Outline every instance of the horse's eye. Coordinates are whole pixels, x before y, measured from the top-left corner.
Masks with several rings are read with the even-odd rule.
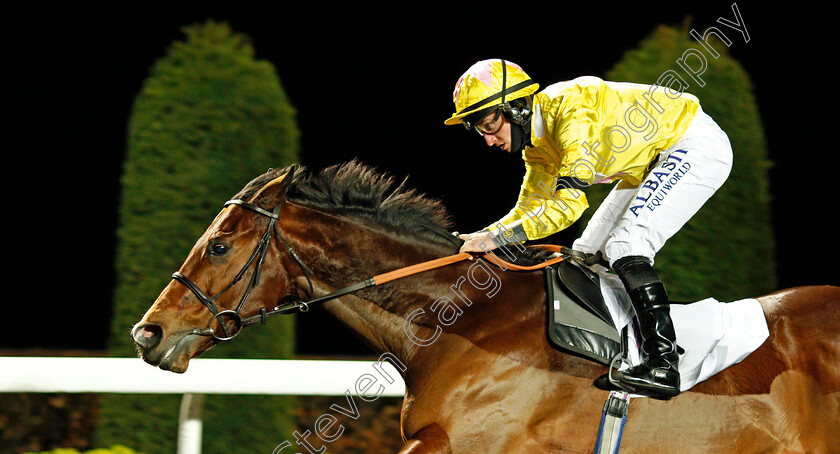
[[[229,247],[222,243],[214,243],[208,246],[208,250],[210,254],[216,256],[220,256],[225,254],[229,251]]]

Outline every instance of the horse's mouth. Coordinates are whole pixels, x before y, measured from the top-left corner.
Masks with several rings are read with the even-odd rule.
[[[190,355],[186,354],[183,350],[178,348],[181,341],[179,343],[169,349],[165,352],[157,365],[160,369],[178,373],[185,373],[189,365]]]
[[[167,340],[162,341],[158,347],[150,351],[137,348],[139,356],[147,363],[160,369],[178,373],[184,373],[188,368],[190,359],[213,347],[214,342],[202,342],[189,334],[185,334],[176,341],[165,342]]]

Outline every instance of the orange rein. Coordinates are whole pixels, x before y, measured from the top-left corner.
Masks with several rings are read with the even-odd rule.
[[[337,298],[350,293],[419,273],[477,257],[485,256],[488,260],[501,268],[519,271],[530,271],[542,269],[550,265],[564,260],[564,257],[557,257],[546,261],[538,265],[528,266],[517,265],[498,258],[494,253],[491,258],[487,257],[488,253],[484,253],[476,255],[469,253],[461,253],[424,262],[377,275],[334,291],[328,294],[309,300],[278,306],[271,311],[263,311],[257,315],[240,320],[243,326],[257,322],[264,323],[266,318],[277,314],[287,314],[297,310],[306,311],[311,304],[319,303]],[[535,247],[555,252],[563,252],[563,248],[559,246],[545,245],[533,246]]]
[[[486,257],[489,253],[483,253],[476,255],[465,252],[449,256],[424,262],[377,275],[372,278],[376,285],[381,284],[415,274],[445,266],[465,260],[471,260],[476,257]],[[528,266],[517,265],[506,261],[493,254],[492,258],[487,258],[487,260],[499,267],[516,271],[530,271],[542,269],[550,265],[564,260],[564,257],[557,257],[536,265]],[[533,247],[555,252],[561,252],[563,248],[561,246],[549,245],[539,245]]]

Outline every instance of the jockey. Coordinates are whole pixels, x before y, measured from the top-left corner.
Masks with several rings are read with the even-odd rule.
[[[460,237],[465,241],[460,252],[484,252],[504,245],[543,238],[571,226],[589,205],[582,189],[592,184],[618,181],[589,222],[572,249],[589,254],[601,254],[622,280],[637,315],[642,343],[642,364],[612,374],[624,390],[640,394],[668,398],[680,393],[677,346],[666,290],[653,266],[654,257],[667,240],[677,232],[722,185],[731,171],[732,151],[727,135],[701,108],[697,97],[684,92],[686,85],[673,76],[662,86],[604,81],[596,77],[585,76],[551,85],[537,93],[539,87],[517,64],[497,59],[476,62],[457,81],[453,95],[455,112],[444,124],[461,124],[482,136],[486,144],[510,153],[521,153],[526,168],[517,203],[506,215],[483,230]],[[596,386],[608,387],[606,376],[597,379]]]

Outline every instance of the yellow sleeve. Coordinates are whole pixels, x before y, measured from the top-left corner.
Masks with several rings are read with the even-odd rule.
[[[521,222],[523,228],[529,240],[534,240],[546,237],[570,226],[581,216],[584,210],[588,207],[588,203],[583,192],[577,189],[558,188],[558,173],[553,170],[554,166],[541,163],[526,163],[526,171],[516,206],[505,216],[500,220],[487,227],[491,232],[499,229],[498,225],[507,226]]]

